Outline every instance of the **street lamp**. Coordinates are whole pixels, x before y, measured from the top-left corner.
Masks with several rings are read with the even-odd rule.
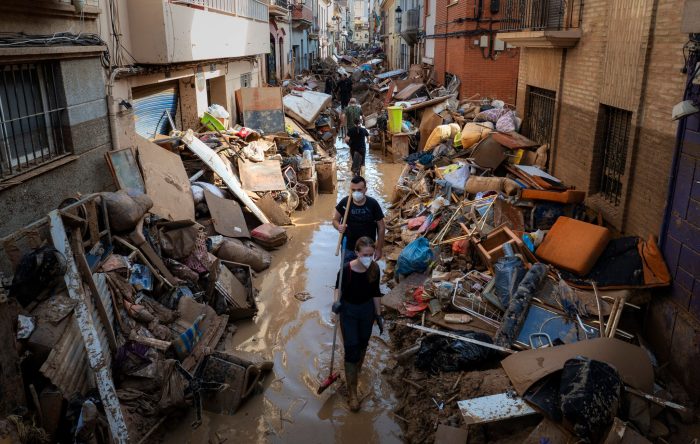
[[[402,10],[400,4],[395,10],[397,26],[399,32],[401,31],[402,15],[403,10]]]

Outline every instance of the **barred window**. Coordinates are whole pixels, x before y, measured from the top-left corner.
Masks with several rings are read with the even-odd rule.
[[[24,64],[0,65],[0,180],[23,173],[67,153],[64,141],[62,122],[66,109],[63,95],[59,93],[58,68],[57,63],[34,63]]]
[[[625,172],[629,140],[631,129],[632,112],[605,105],[601,105],[598,124],[597,149],[600,163],[598,191],[607,201],[616,206],[620,204],[623,190],[623,179]]]
[[[246,87],[251,87],[251,84],[252,76],[250,72],[246,73],[242,73],[240,77],[241,87],[248,88]]]

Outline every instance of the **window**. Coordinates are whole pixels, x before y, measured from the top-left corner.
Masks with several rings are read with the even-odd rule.
[[[605,200],[616,206],[620,204],[623,190],[623,177],[625,172],[632,116],[632,112],[605,105],[601,105],[599,116],[596,153],[597,157],[594,161],[594,165],[599,165],[597,190]]]
[[[549,90],[528,85],[526,91],[526,109],[522,131],[523,135],[540,144],[548,144],[551,151],[552,135],[556,97],[556,92]]]
[[[241,87],[246,88],[251,86],[251,73],[245,73],[241,75],[240,79],[241,83]]]
[[[65,102],[58,88],[58,66],[55,62],[26,64],[0,65],[0,180],[19,174],[67,153],[62,132],[62,122],[65,111]]]

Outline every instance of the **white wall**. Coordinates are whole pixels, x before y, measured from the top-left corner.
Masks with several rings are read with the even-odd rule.
[[[436,13],[436,0],[426,0],[429,2],[428,9],[428,15],[426,19],[425,29],[426,35],[435,35]],[[423,60],[424,62],[432,64],[434,63],[435,51],[435,38],[426,38],[425,41],[425,52],[424,57],[430,60]]]
[[[129,28],[122,26],[122,33],[130,32],[130,51],[139,63],[161,64],[248,56],[269,53],[269,39],[261,39],[260,36],[268,35],[269,23],[215,12],[200,10],[159,0],[127,0]]]

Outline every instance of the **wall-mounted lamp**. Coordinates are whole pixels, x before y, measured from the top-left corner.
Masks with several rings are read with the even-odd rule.
[[[402,18],[402,13],[403,11],[400,5],[395,9],[397,27],[399,31],[401,30]]]

